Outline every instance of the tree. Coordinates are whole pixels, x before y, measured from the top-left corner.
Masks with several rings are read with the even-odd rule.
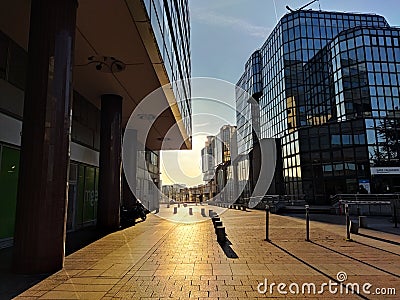
[[[384,118],[376,128],[378,137],[379,154],[379,158],[388,161],[390,160],[392,164],[394,162],[400,162],[400,111],[397,106],[394,111],[388,112],[387,116]]]

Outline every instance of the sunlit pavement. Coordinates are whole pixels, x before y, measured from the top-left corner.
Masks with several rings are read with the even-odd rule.
[[[265,211],[248,211],[228,210],[221,216],[229,241],[222,248],[216,241],[213,225],[211,221],[188,224],[170,222],[152,215],[147,220],[132,227],[109,235],[97,241],[66,258],[65,268],[20,295],[19,298],[64,299],[248,299],[291,296],[300,298],[311,297],[323,299],[334,298],[359,299],[358,295],[331,294],[326,287],[323,294],[299,295],[291,294],[286,286],[287,295],[278,293],[276,285],[271,293],[260,294],[257,290],[258,285],[267,279],[268,284],[275,283],[295,284],[313,283],[319,287],[330,280],[336,280],[337,273],[344,272],[348,275],[346,283],[371,283],[371,295],[365,295],[367,299],[379,299],[396,298],[400,292],[400,235],[372,233],[376,236],[389,241],[379,241],[369,237],[370,231],[366,229],[361,229],[363,236],[353,235],[353,242],[345,241],[346,232],[344,226],[312,222],[310,236],[312,242],[305,242],[304,220],[284,216],[270,215],[270,242],[265,242]],[[372,294],[377,287],[382,288],[397,288],[397,296],[380,296]],[[207,211],[216,207],[206,207]],[[185,219],[190,216],[181,216]]]
[[[167,204],[161,204],[159,211],[156,215],[162,218],[176,222],[187,223],[200,222],[205,221],[210,219],[210,210],[218,214],[221,214],[228,209],[225,208],[205,205],[193,203],[181,203],[179,204],[169,204],[169,208]],[[202,210],[205,212],[202,214]]]

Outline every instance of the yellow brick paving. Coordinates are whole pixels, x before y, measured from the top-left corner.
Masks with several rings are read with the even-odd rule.
[[[288,286],[292,283],[314,283],[317,287],[331,280],[336,280],[337,272],[346,272],[349,283],[371,283],[374,288],[396,288],[397,296],[363,295],[365,299],[399,299],[400,289],[400,249],[398,245],[376,240],[363,236],[353,236],[354,242],[345,242],[345,230],[343,226],[312,222],[310,235],[312,242],[305,242],[304,221],[286,216],[270,215],[270,235],[271,243],[265,242],[265,213],[261,211],[243,211],[229,210],[221,216],[230,243],[222,248],[217,242],[211,221],[192,224],[182,224],[170,222],[150,215],[148,220],[135,226],[109,235],[78,251],[66,258],[64,269],[46,279],[17,297],[17,299],[214,299],[258,299],[288,297],[301,299],[310,297],[314,299],[362,299],[360,295],[330,294],[326,288],[324,294],[279,294],[275,288],[272,293],[259,294],[256,287],[267,279],[267,283],[284,283]],[[373,231],[372,235],[400,243],[400,236]]]

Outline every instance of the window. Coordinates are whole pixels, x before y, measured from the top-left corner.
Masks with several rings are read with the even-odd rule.
[[[23,48],[14,43],[11,43],[10,46],[9,62],[8,71],[8,81],[17,87],[24,90],[26,82],[27,64],[28,58],[27,54]]]
[[[8,46],[9,42],[7,38],[0,32],[0,78],[2,78],[4,79],[6,75],[7,62],[8,56]]]

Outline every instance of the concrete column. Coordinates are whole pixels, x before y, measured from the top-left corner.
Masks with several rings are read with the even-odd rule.
[[[71,109],[72,85],[72,73],[76,22],[77,0],[56,1],[52,0],[31,1],[27,83],[25,92],[24,113],[22,132],[20,165],[13,255],[15,271],[21,273],[45,273],[57,271],[63,267],[66,220],[67,194],[67,186],[69,162],[70,121]]]
[[[114,231],[119,228],[120,220],[119,216],[121,199],[121,156],[122,134],[121,126],[122,110],[122,96],[111,94],[106,94],[101,96],[101,116],[100,139],[99,174],[99,191],[97,224],[100,229],[107,231]]]

